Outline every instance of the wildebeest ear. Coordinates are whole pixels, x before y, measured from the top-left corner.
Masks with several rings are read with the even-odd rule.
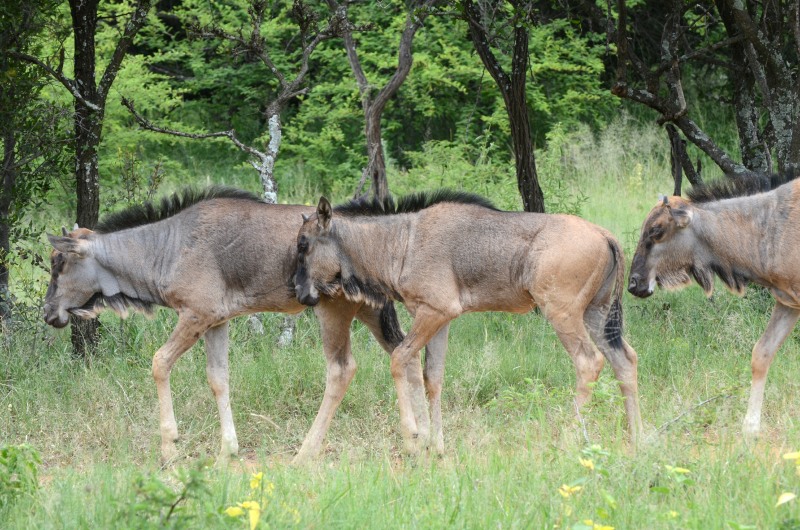
[[[323,230],[328,230],[330,226],[332,214],[332,209],[330,204],[328,200],[323,196],[319,200],[317,211],[319,227]]]
[[[670,207],[669,209],[670,213],[678,228],[684,228],[689,225],[691,221],[693,216],[693,212],[688,208],[683,206],[681,207]]]
[[[74,254],[80,257],[85,257],[89,255],[88,241],[84,239],[78,239],[70,237],[61,237],[47,234],[48,239],[55,249],[63,253],[67,253]]]
[[[302,218],[304,223],[308,221],[310,218],[311,217],[303,213],[301,213]]]
[[[62,236],[66,236],[65,237],[69,234],[67,230],[63,225],[61,229],[62,231]]]

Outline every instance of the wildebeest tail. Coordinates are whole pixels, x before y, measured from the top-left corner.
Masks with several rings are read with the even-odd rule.
[[[385,342],[393,349],[404,339],[404,334],[401,329],[395,309],[393,301],[387,301],[380,310],[380,325],[382,334]]]
[[[618,349],[622,348],[623,320],[623,312],[621,300],[623,292],[625,271],[625,264],[623,255],[619,244],[616,240],[609,238],[608,243],[615,262],[616,272],[611,306],[607,315],[604,330],[604,334],[607,341],[613,348]]]

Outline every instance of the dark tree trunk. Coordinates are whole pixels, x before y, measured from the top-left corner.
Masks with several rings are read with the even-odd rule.
[[[770,153],[762,136],[759,123],[759,110],[756,103],[756,82],[755,77],[747,66],[746,42],[741,41],[731,44],[731,54],[733,69],[729,72],[732,88],[736,122],[743,165],[754,171],[766,174],[771,172]],[[728,35],[732,37],[738,34],[735,19],[731,10],[725,2],[718,2],[717,7]]]
[[[4,151],[2,163],[2,190],[0,190],[0,321],[8,319],[11,315],[11,302],[9,294],[9,274],[8,259],[10,251],[10,221],[9,217],[16,177],[15,160],[16,137],[11,127],[7,129],[3,138],[4,146]]]
[[[349,62],[360,92],[365,118],[365,137],[367,145],[368,162],[354,196],[360,196],[367,179],[370,179],[373,196],[381,200],[388,196],[388,184],[386,175],[385,158],[382,145],[381,116],[390,98],[395,95],[409,74],[413,61],[412,48],[414,36],[433,7],[440,0],[416,0],[411,3],[405,27],[401,36],[398,52],[398,65],[390,80],[378,91],[369,83],[360,61],[352,34],[352,28],[347,19],[347,5],[341,6],[337,0],[327,0],[331,10],[340,17],[340,30]]]
[[[368,154],[368,162],[365,170],[365,174],[371,181],[373,195],[381,200],[387,197],[389,192],[386,171],[385,158],[382,143],[382,131],[380,122],[383,109],[379,109],[374,105],[365,105],[365,132]]]
[[[95,40],[97,21],[98,0],[69,0],[73,24],[75,57],[74,56],[74,82],[83,99],[75,99],[75,117],[74,124],[76,193],[77,203],[77,223],[80,227],[93,229],[98,220],[100,192],[97,162],[97,150],[100,140],[103,116],[103,102],[99,101],[95,75],[96,69]],[[72,343],[75,355],[83,356],[97,345],[98,331],[98,323],[96,319],[84,320],[72,318]],[[96,106],[93,110],[90,105]]]
[[[528,58],[528,31],[524,23],[517,24],[514,31],[514,45],[510,75],[503,70],[490,48],[486,29],[482,24],[479,8],[471,1],[466,1],[463,5],[471,39],[484,65],[495,81],[503,97],[509,119],[514,152],[518,187],[522,199],[524,210],[530,212],[545,212],[543,193],[538,182],[530,128],[530,123],[525,89]]]

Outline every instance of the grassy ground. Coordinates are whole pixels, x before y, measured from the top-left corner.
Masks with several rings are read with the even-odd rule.
[[[640,301],[625,294],[626,338],[639,353],[641,402],[648,441],[636,454],[627,443],[621,399],[610,370],[606,367],[580,422],[571,408],[575,372],[542,315],[467,314],[452,324],[444,395],[445,457],[402,457],[395,399],[386,356],[359,324],[354,327],[354,350],[360,369],[334,420],[322,459],[301,469],[288,465],[313,418],[324,388],[324,365],[316,322],[310,313],[299,317],[296,341],[286,349],[275,348],[280,315],[263,315],[267,335],[256,335],[243,319],[232,323],[232,399],[243,459],[223,471],[207,466],[218,447],[219,426],[215,406],[205,381],[205,357],[198,345],[178,362],[171,378],[181,437],[179,462],[167,469],[160,469],[156,392],[150,373],[151,356],[170,332],[176,316],[163,309],[152,322],[137,315],[125,321],[104,314],[101,351],[85,363],[71,359],[68,334],[38,327],[3,338],[0,350],[0,444],[30,444],[41,456],[36,489],[20,487],[12,500],[12,476],[0,476],[0,528],[248,528],[247,513],[234,518],[223,511],[251,499],[259,502],[261,523],[275,527],[374,528],[800,528],[800,507],[795,500],[776,506],[782,492],[800,493],[800,480],[793,461],[782,456],[800,447],[800,430],[794,408],[800,394],[798,341],[795,333],[779,353],[768,378],[761,440],[749,446],[740,441],[739,432],[749,390],[749,353],[768,320],[772,301],[766,293],[751,288],[743,299],[719,289],[709,301],[697,287]],[[660,191],[670,191],[667,167],[650,153],[663,149],[662,132],[626,127],[595,140],[583,137],[564,152],[564,180],[590,197],[583,207],[583,216],[612,230],[621,239],[630,260],[642,219]],[[263,471],[263,480],[251,490],[251,474]]]

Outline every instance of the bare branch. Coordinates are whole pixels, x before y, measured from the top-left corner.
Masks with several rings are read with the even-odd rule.
[[[63,65],[63,60],[57,70],[48,65],[39,58],[23,53],[11,51],[9,55],[20,60],[22,60],[38,66],[63,85],[75,99],[79,101],[87,107],[95,111],[99,111],[100,107],[96,104],[86,99],[79,91],[73,80],[70,79],[63,75],[61,68]]]
[[[238,140],[234,130],[222,131],[207,133],[191,133],[158,126],[152,123],[137,112],[133,101],[123,97],[121,101],[123,105],[129,110],[136,121],[143,129],[159,133],[180,137],[195,139],[200,139],[226,137],[238,148],[242,151],[257,157],[261,158],[263,154]]]
[[[152,4],[152,0],[138,0],[138,1],[130,18],[125,25],[123,33],[117,44],[111,59],[104,72],[98,86],[98,96],[104,101],[113,82],[120,68],[128,49],[132,43],[135,36],[146,20]]]

